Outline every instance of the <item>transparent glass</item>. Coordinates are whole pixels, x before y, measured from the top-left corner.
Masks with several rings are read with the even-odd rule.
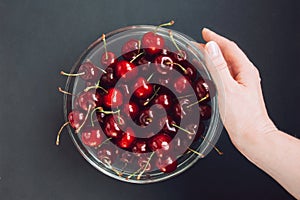
[[[164,49],[177,55],[179,51],[184,51],[187,55],[186,61],[194,66],[199,76],[206,82],[209,87],[209,100],[205,104],[211,106],[211,118],[203,120],[198,111],[179,120],[176,129],[177,133],[173,135],[170,144],[170,151],[172,151],[172,146],[178,146],[178,142],[182,134],[188,134],[185,127],[192,122],[197,125],[202,121],[205,127],[199,138],[195,140],[196,135],[190,134],[191,140],[185,141],[186,148],[173,153],[168,152],[173,157],[176,162],[176,167],[170,170],[168,168],[170,162],[164,165],[162,160],[164,156],[160,149],[148,151],[144,153],[133,152],[131,149],[118,147],[111,138],[105,135],[102,143],[97,147],[86,146],[82,141],[81,133],[76,133],[72,127],[68,127],[69,134],[80,153],[90,164],[103,173],[111,177],[122,181],[141,184],[157,182],[171,178],[185,171],[201,158],[205,157],[213,148],[219,137],[223,127],[220,119],[217,101],[217,93],[214,87],[214,81],[206,66],[208,59],[204,50],[193,43],[193,39],[179,32],[172,30],[173,41],[170,35],[170,29],[163,28],[159,28],[155,34],[161,36],[165,41]],[[142,25],[122,28],[106,34],[106,47],[108,51],[114,52],[117,58],[122,58],[122,47],[129,39],[135,39],[140,41],[144,34],[155,30],[156,26]],[[107,66],[101,65],[100,60],[105,51],[103,39],[99,38],[86,49],[72,68],[70,72],[74,74],[78,72],[82,64],[88,61],[105,70]],[[87,87],[87,83],[79,76],[75,77],[68,77],[65,88],[65,90],[74,95],[64,95],[64,111],[65,119],[67,122],[69,113],[76,109],[76,97]],[[183,76],[182,69],[174,62],[172,74],[162,75],[157,72],[157,65],[153,60],[146,64],[154,72],[149,74],[144,78],[149,78],[149,83],[156,84],[157,88],[162,84],[160,80],[168,80],[168,78]],[[156,125],[139,128],[137,124],[130,122],[131,125],[136,133],[137,137],[144,137],[148,144],[147,136],[142,136],[153,129],[151,137],[159,132]],[[104,150],[101,148],[114,148],[114,156],[113,161],[109,158],[103,160],[98,157]],[[181,102],[179,101],[186,95],[178,95],[174,89],[174,84],[164,86],[178,98],[174,104]],[[189,87],[193,92],[189,97],[189,102],[195,102],[199,101],[193,83]],[[131,89],[137,81],[134,79],[126,83]],[[94,123],[99,129],[104,130],[105,122],[101,124]],[[199,103],[191,108],[194,110],[200,109]],[[164,116],[172,116],[166,109]],[[124,83],[120,79],[115,86],[119,88],[118,83]],[[114,115],[118,120],[118,113],[104,115]],[[142,68],[143,64],[137,66],[138,70]],[[195,125],[195,133],[200,128]],[[99,81],[103,75],[103,71],[99,76]],[[96,112],[91,112],[91,115],[97,115]],[[142,69],[138,76],[143,75]],[[133,91],[131,91],[129,96],[133,96]],[[155,77],[163,77],[159,80]],[[89,123],[89,116],[86,123]],[[181,67],[185,67],[183,63]],[[182,114],[182,110],[178,112]]]

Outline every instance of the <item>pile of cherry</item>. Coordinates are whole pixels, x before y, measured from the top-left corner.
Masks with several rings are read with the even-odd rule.
[[[211,115],[210,95],[208,86],[196,68],[188,60],[188,53],[178,47],[170,31],[170,39],[178,51],[171,52],[165,45],[165,39],[156,32],[159,27],[155,30],[145,33],[142,38],[131,39],[124,43],[121,50],[122,55],[118,57],[106,47],[105,34],[102,38],[105,50],[101,57],[99,63],[93,63],[89,60],[85,60],[80,66],[76,74],[69,74],[62,72],[63,75],[79,77],[85,84],[85,88],[75,95],[63,90],[60,91],[72,97],[72,110],[68,115],[68,120],[60,130],[57,139],[57,145],[59,141],[59,136],[63,127],[69,125],[73,128],[83,144],[93,152],[102,163],[119,175],[128,178],[142,179],[140,177],[150,178],[146,171],[157,169],[165,173],[169,173],[175,170],[179,164],[178,159],[183,153],[198,153],[192,148],[192,144],[202,141]],[[200,120],[194,123],[192,117],[200,114]],[[181,125],[182,119],[188,119],[191,123]],[[190,96],[196,96],[196,101],[191,101]],[[178,138],[174,136],[180,134]]]

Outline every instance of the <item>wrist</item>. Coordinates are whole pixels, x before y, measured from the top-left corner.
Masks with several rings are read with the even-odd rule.
[[[247,158],[249,153],[253,152],[253,149],[259,147],[257,146],[261,145],[264,140],[274,133],[278,131],[277,127],[274,124],[271,119],[267,116],[268,117],[262,117],[255,120],[255,122],[254,122],[244,129],[239,133],[235,134],[236,137],[232,138],[232,141],[236,148],[243,154],[244,154]]]

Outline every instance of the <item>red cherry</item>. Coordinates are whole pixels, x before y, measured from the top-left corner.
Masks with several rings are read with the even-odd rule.
[[[177,116],[175,117],[180,117],[182,119],[187,116],[193,116],[193,111],[194,111],[196,110],[192,108],[194,107],[187,107],[192,103],[188,98],[184,98],[179,101],[179,102],[180,103],[175,106],[175,113],[173,113]]]
[[[79,66],[78,74],[83,74],[79,76],[84,80],[89,81],[91,81],[99,79],[100,73],[99,67],[98,69],[97,66],[95,66],[92,62],[88,61],[87,61],[83,63],[82,63],[80,67]]]
[[[104,130],[106,135],[110,138],[119,138],[121,137],[123,132],[122,129],[123,129],[125,125],[125,121],[123,117],[121,116],[115,117],[118,119],[115,119],[113,115],[109,115],[105,121]]]
[[[105,71],[107,72],[105,73],[103,73],[100,80],[101,86],[105,88],[108,88],[112,86],[116,83],[117,79],[114,73],[114,69],[111,67],[107,67]]]
[[[176,79],[173,85],[176,91],[181,94],[185,94],[189,92],[188,87],[190,83],[189,82],[184,76],[180,76],[180,77]]]
[[[140,154],[144,153],[149,152],[149,148],[147,143],[146,141],[142,139],[137,139],[132,148],[132,152],[137,153],[135,154]]]
[[[121,137],[117,142],[117,145],[122,148],[130,148],[135,140],[135,136],[134,132],[131,128],[127,128],[125,132],[124,131]]]
[[[138,74],[138,69],[134,64],[129,62],[125,60],[120,60],[122,61],[117,62],[115,69],[116,76],[119,78],[123,77],[125,81],[127,81],[132,80],[135,76],[136,78],[137,72]]]
[[[124,105],[123,112],[124,112],[126,116],[133,118],[135,118],[137,115],[139,111],[139,109],[138,105],[132,102],[128,102],[130,103]]]
[[[110,88],[103,98],[103,104],[108,107],[115,108],[121,105],[122,105],[123,101],[123,96],[119,90],[118,89]]]
[[[112,52],[108,51],[107,53],[103,53],[101,57],[101,64],[106,67],[111,65],[117,62],[117,60],[116,55]]]
[[[186,51],[182,50],[179,50],[175,52],[175,57],[173,58],[177,61],[175,62],[179,62],[187,59],[187,55]]]
[[[123,45],[121,52],[122,50],[122,55],[125,59],[130,61],[131,60],[138,54],[140,46],[140,42],[139,41],[135,39],[132,39],[128,41]]]
[[[199,106],[200,112],[200,117],[202,120],[206,120],[210,118],[211,116],[211,106],[207,104],[203,105],[201,105]]]
[[[209,95],[209,90],[208,86],[202,78],[200,78],[196,83],[194,87],[195,92],[197,96],[199,99],[199,100],[203,98],[207,95]]]
[[[142,77],[141,77],[137,79],[137,81],[134,86],[134,95],[138,98],[146,98],[150,96],[153,92],[153,87],[150,83],[149,85],[146,80]]]
[[[171,116],[164,116],[166,117],[162,117],[159,121],[159,125],[160,129],[169,134],[172,136],[173,136],[177,133],[177,129],[171,124],[177,124],[172,118]]]
[[[138,125],[143,127],[147,126],[153,122],[154,118],[153,111],[148,109],[144,109],[146,110],[142,110],[139,114],[137,121],[137,123]]]
[[[143,48],[145,48],[145,51],[149,54],[151,55],[159,53],[164,46],[165,41],[164,41],[163,37],[157,34],[157,33],[152,32],[148,32],[143,35],[141,43]]]
[[[95,107],[100,105],[101,104],[100,102],[101,98],[99,93],[95,93],[97,92],[94,90],[86,92],[81,92],[79,95],[75,100],[75,104],[80,108],[86,111],[88,110],[91,105],[91,109],[95,108]]]
[[[173,104],[171,99],[170,95],[166,94],[162,94],[160,95],[156,98],[154,102],[156,102],[154,103],[164,107],[166,109],[167,109],[171,108]]]
[[[86,127],[88,128],[84,128],[84,129],[81,133],[81,139],[84,144],[91,147],[96,147],[100,145],[102,143],[103,139],[103,133],[101,129],[98,129],[94,127]]]
[[[156,162],[156,165],[160,170],[161,171],[165,173],[169,173],[172,172],[177,169],[177,164],[178,166],[177,160],[171,156],[164,156],[163,158],[159,157]]]
[[[105,164],[111,165],[112,164],[115,162],[116,158],[119,153],[118,149],[113,145],[105,145],[103,148],[99,149],[98,153],[97,151],[97,156],[99,160],[103,162]]]
[[[170,146],[169,143],[171,142],[172,138],[168,135],[164,133],[161,133],[157,134],[150,139],[149,144],[148,144],[150,148],[153,151],[157,151],[155,150],[161,149],[166,151],[169,150]]]
[[[164,74],[164,75],[173,70],[173,64],[174,66],[173,62],[174,63],[171,57],[162,55],[158,55],[155,59],[154,62],[157,70],[160,74]]]
[[[70,122],[70,126],[75,129],[77,129],[81,126],[85,119],[85,114],[82,112],[75,110],[74,110],[68,114],[68,121]]]
[[[131,163],[133,161],[134,157],[132,153],[127,151],[126,151],[122,153],[120,160],[122,162],[125,164]]]

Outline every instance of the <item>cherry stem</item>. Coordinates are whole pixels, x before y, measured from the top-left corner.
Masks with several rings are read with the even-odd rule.
[[[128,162],[125,162],[123,167],[121,168],[119,176],[122,176],[124,172],[125,168],[126,169]]]
[[[134,175],[138,173],[143,169],[141,168],[140,168],[134,172],[128,176],[127,175],[126,180],[130,179],[131,177],[136,176]]]
[[[141,42],[142,41],[138,40],[138,53],[140,53],[141,47]]]
[[[213,147],[216,152],[220,155],[223,155],[223,152],[219,150],[216,146],[211,144],[210,141],[206,141],[206,138],[202,135],[199,136],[204,140],[202,141],[205,141],[206,142]],[[171,125],[181,130],[190,135],[194,135],[194,134],[187,130],[181,127],[174,123],[171,124]]]
[[[184,73],[185,74],[187,74],[187,70],[181,65],[178,63],[170,62],[165,63],[168,64],[173,64],[179,67]]]
[[[153,76],[154,75],[154,71],[147,79],[147,82],[149,82]]]
[[[147,100],[143,105],[145,106],[149,104],[157,94],[160,89],[160,86],[156,91],[154,88],[154,93],[149,100],[148,98]],[[154,85],[154,87],[155,87],[155,86]]]
[[[109,168],[119,176],[121,176],[119,171],[114,168],[106,159],[104,159],[105,165],[106,163],[108,167],[111,167]]]
[[[174,20],[172,20],[169,22],[158,25],[154,31],[154,34],[156,34],[156,33],[160,27],[171,26],[175,23]]]
[[[215,145],[212,145],[210,141],[206,141],[208,140],[202,135],[199,136],[204,140],[202,141],[205,141],[206,142],[213,147],[216,152],[220,155],[223,155],[224,153],[218,149]]]
[[[105,36],[105,34],[102,34],[102,39],[104,44],[105,54],[105,59],[107,60],[108,59],[107,46]]]
[[[90,90],[91,89],[99,89],[103,90],[107,95],[108,91],[99,85],[99,80],[96,85],[87,87],[84,89],[84,92],[86,92]]]
[[[112,139],[113,138],[108,138],[102,142],[97,148],[99,148],[103,145],[108,141]]]
[[[133,58],[130,62],[131,63],[134,61],[143,54],[145,53],[143,52],[140,53],[134,57]]]
[[[147,162],[144,167],[142,171],[141,171],[137,177],[137,180],[140,180],[141,176],[143,175],[147,168],[150,163],[151,160],[155,152],[152,152],[150,156],[147,161]]]
[[[209,99],[209,94],[206,94],[206,96],[202,98],[198,101],[191,104],[186,107],[189,108],[207,99],[208,97]]]
[[[173,34],[171,30],[169,30],[169,35],[171,39],[171,40],[176,48],[180,54],[180,55],[183,59],[184,56],[181,49],[180,49],[175,40],[173,36]]]
[[[188,148],[188,150],[196,154],[202,158],[206,157],[203,155],[203,154],[196,151],[190,148]]]
[[[74,77],[81,76],[85,74],[85,72],[82,72],[77,74],[73,74],[67,73],[63,71],[61,71],[60,74],[65,76]]]
[[[64,90],[60,87],[58,87],[58,91],[64,94],[73,96],[73,94],[71,94],[71,93]]]
[[[178,99],[180,99],[190,97],[195,95],[193,94],[190,94],[186,95],[178,97]]]
[[[94,112],[98,110],[98,111],[103,113],[106,114],[111,114],[120,113],[120,109],[116,111],[107,111],[103,110],[103,107],[96,107],[96,108],[92,110],[91,114],[90,118],[91,116],[91,122],[92,126],[94,126],[93,117]]]
[[[79,133],[79,132],[86,122],[89,114],[91,110],[91,107],[93,106],[89,105],[87,113],[83,122],[78,129],[77,128],[75,132],[78,133]]]
[[[70,121],[66,122],[63,124],[58,132],[56,140],[56,144],[58,147],[60,140],[60,136],[62,132],[62,131],[64,128],[65,127],[71,122],[68,122]]]
[[[192,135],[194,134],[189,131],[181,127],[174,123],[171,124],[171,125],[181,130],[190,135]]]

